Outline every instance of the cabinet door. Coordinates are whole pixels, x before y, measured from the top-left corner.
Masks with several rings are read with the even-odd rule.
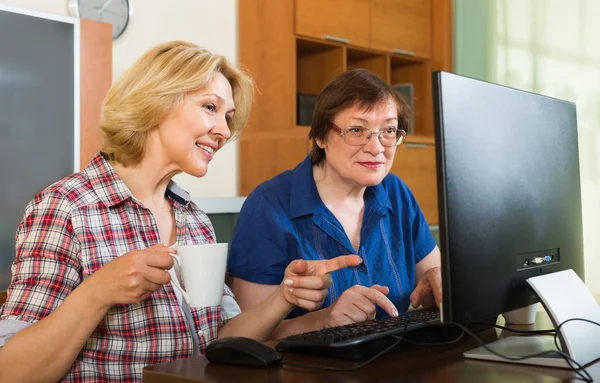
[[[308,129],[303,127],[283,132],[253,132],[241,136],[239,156],[239,174],[240,178],[239,195],[247,196],[261,183],[284,171],[294,169],[307,155],[309,146],[308,135]]]
[[[432,18],[432,5],[431,0],[371,0],[370,20],[371,28],[371,46],[378,49],[404,52],[425,58],[431,58]]]
[[[404,181],[415,196],[420,208],[423,212],[428,224],[437,224],[439,219],[438,214],[438,203],[436,173],[435,146],[431,144],[412,143],[408,142],[399,146],[396,152],[393,166],[391,172],[397,175]]]
[[[296,0],[296,33],[299,35],[321,38],[326,38],[341,39],[351,44],[363,46],[369,46],[370,42],[369,12],[370,6],[370,0]]]
[[[101,116],[101,108],[103,100],[108,92],[112,82],[112,28],[110,24],[85,19],[81,19],[80,24],[80,151],[80,169],[83,169],[92,158],[101,148],[103,134],[99,127]]]
[[[295,65],[294,6],[291,1],[271,0],[239,0],[238,5],[239,35],[239,61],[242,66],[248,69],[252,76],[256,85],[252,109],[249,120],[243,134],[250,132],[287,130],[292,129],[295,124],[295,104],[296,96],[294,67]]]

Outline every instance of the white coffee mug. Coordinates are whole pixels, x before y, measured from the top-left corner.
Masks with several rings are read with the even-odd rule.
[[[204,307],[221,305],[227,261],[228,243],[219,243],[217,244],[179,245],[170,246],[177,250],[177,254],[171,254],[181,271],[181,275],[186,288],[184,291],[176,277],[172,279],[173,284],[181,293],[187,304],[191,307]]]

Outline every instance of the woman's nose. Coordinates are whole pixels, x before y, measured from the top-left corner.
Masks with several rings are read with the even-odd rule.
[[[211,131],[214,134],[220,136],[225,139],[229,139],[231,136],[231,131],[228,123],[227,118],[223,117],[218,119],[217,122]]]
[[[370,138],[368,142],[364,145],[364,150],[368,152],[378,154],[384,151],[385,147],[381,144],[378,134],[374,133],[372,133]]]

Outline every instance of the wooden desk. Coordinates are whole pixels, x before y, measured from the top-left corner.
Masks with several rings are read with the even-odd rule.
[[[386,355],[359,370],[348,372],[338,372],[283,366],[256,368],[211,364],[202,356],[147,367],[144,371],[144,383],[166,383],[214,382],[223,383],[246,382],[276,382],[297,383],[304,382],[327,383],[406,382],[506,382],[523,383],[528,382],[543,383],[571,381],[575,374],[568,370],[563,369],[538,367],[503,363],[465,360],[461,353],[477,346],[474,340],[467,338],[455,345],[439,347],[422,347],[409,352],[397,353]],[[337,359],[328,359],[296,354],[284,354],[284,360],[290,362],[342,366],[352,366],[355,362]],[[515,329],[546,329],[552,327],[546,313],[538,313],[536,324],[529,326],[514,326]],[[489,329],[477,334],[487,343],[513,334],[494,329]],[[600,381],[600,361],[586,367],[588,371],[595,381]],[[499,324],[503,324],[503,320],[499,319]]]

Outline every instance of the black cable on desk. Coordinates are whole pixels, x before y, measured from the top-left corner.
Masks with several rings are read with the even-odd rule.
[[[513,330],[502,326],[494,325],[488,325],[491,327],[496,327],[517,333],[528,334],[546,334],[554,332],[554,342],[557,350],[551,350],[523,356],[509,356],[501,354],[491,348],[486,344],[475,334],[465,326],[459,323],[451,322],[446,323],[457,327],[462,330],[461,334],[456,338],[447,342],[418,342],[407,339],[404,339],[408,322],[405,325],[404,330],[400,336],[391,336],[397,340],[394,343],[363,363],[352,367],[342,367],[318,365],[311,365],[299,363],[285,362],[280,362],[281,365],[298,367],[311,368],[335,371],[350,371],[359,369],[371,363],[391,350],[403,341],[423,346],[436,346],[447,345],[458,342],[466,332],[470,336],[484,348],[489,352],[503,359],[510,361],[519,361],[531,358],[553,354],[557,354],[562,357],[566,361],[573,372],[577,375],[576,378],[587,382],[593,382],[593,379],[585,368],[567,354],[561,350],[558,341],[558,336],[563,325],[572,321],[583,321],[600,326],[600,324],[596,322],[582,318],[572,318],[563,322],[554,330]]]
[[[568,364],[571,369],[577,376],[576,378],[580,379],[586,382],[593,382],[593,379],[585,368],[560,349],[558,342],[558,336],[563,325],[571,321],[582,321],[594,324],[600,327],[600,324],[596,322],[582,318],[571,318],[561,323],[556,329],[554,336],[554,343],[558,350],[551,350],[523,356],[509,356],[501,354],[491,348],[470,330],[466,327],[459,323],[450,322],[447,323],[459,327],[476,341],[485,349],[489,352],[503,359],[510,361],[520,361],[531,358],[553,354],[557,354],[563,358]]]
[[[532,335],[536,334],[543,335],[548,335],[553,334],[557,331],[555,329],[543,330],[518,330],[503,326],[499,325],[482,322],[472,322],[468,326],[474,325],[478,325],[497,328],[506,331],[519,334],[527,334]]]

